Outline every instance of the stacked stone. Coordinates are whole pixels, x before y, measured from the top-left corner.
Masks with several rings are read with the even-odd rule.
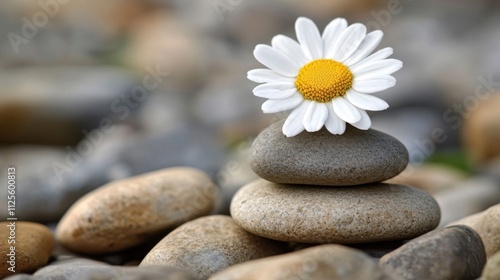
[[[262,178],[248,184],[238,191],[231,202],[231,215],[237,223],[246,230],[260,236],[282,241],[308,243],[334,243],[347,244],[412,239],[436,228],[440,220],[440,209],[435,200],[425,192],[409,186],[380,183],[401,173],[408,164],[408,153],[403,144],[391,136],[372,129],[364,131],[348,126],[344,135],[332,135],[326,129],[313,133],[304,132],[288,139],[281,131],[283,120],[268,127],[256,138],[250,150],[250,167]]]

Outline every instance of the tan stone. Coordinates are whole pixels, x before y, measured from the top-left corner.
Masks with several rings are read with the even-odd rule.
[[[497,109],[500,108],[500,93],[497,92],[479,103],[478,107],[473,110],[470,110],[468,117],[464,119],[463,137],[466,148],[474,160],[481,162],[489,160],[500,155],[500,133],[500,111]]]
[[[236,193],[231,204],[231,215],[236,222],[245,229],[257,235],[282,241],[310,243],[358,243],[397,240],[413,238],[434,229],[439,223],[440,211],[436,201],[428,194],[415,188],[404,186],[379,183],[353,187],[337,187],[302,185],[290,185],[278,184],[259,179],[245,186]]]
[[[186,87],[192,86],[193,81],[197,81],[204,74],[203,70],[206,66],[207,60],[203,55],[203,50],[200,46],[199,38],[196,35],[196,31],[180,19],[178,14],[163,10],[156,10],[139,19],[132,25],[129,31],[129,35],[130,41],[124,53],[124,62],[128,65],[146,74],[150,74],[149,68],[161,79],[167,79],[167,73],[170,84]],[[162,84],[161,80],[156,82]]]
[[[472,228],[480,235],[485,247],[486,255],[487,253],[488,258],[494,255],[495,253],[500,251],[500,204],[498,204],[492,207],[491,207],[484,211],[464,218],[460,220],[454,222],[449,225],[464,225],[468,226]]]
[[[218,188],[204,172],[193,168],[181,167],[163,169],[162,170],[123,180],[112,182],[97,189],[78,200],[67,212],[58,225],[56,235],[61,244],[71,250],[82,253],[106,253],[128,248],[146,241],[155,235],[164,233],[169,229],[182,223],[210,213],[218,192]]]
[[[499,252],[495,254],[488,260],[488,261],[483,271],[481,279],[484,280],[496,280],[500,279],[500,252]]]
[[[214,216],[203,217],[184,224],[170,233],[151,250],[139,266],[160,265],[181,269],[188,272],[199,279],[206,279],[215,273],[233,265],[251,260],[270,256],[278,254],[284,251],[285,244],[254,235],[240,228],[229,216],[218,215]]]
[[[15,227],[9,222],[0,222],[0,235],[3,239],[0,243],[0,278],[15,274],[8,270],[11,265],[7,262],[11,260],[7,254],[11,254],[11,246],[16,248],[14,249],[15,257],[15,273],[27,273],[32,272],[45,265],[48,261],[54,247],[55,242],[51,232],[46,226],[40,224],[29,222],[15,221]],[[11,234],[11,228],[15,231],[14,235]],[[10,239],[14,241],[9,243]],[[11,239],[10,236],[16,237]]]
[[[421,189],[426,191],[432,193],[445,189],[466,178],[466,174],[456,169],[444,165],[434,164],[426,164],[418,166],[409,166],[400,174],[393,178],[384,182],[386,183],[407,185]]]
[[[376,262],[368,256],[357,250],[348,248],[340,245],[323,245],[306,249],[283,255],[256,260],[236,265],[214,275],[210,280],[251,280],[258,279],[277,280],[300,279],[330,280],[339,279],[347,280],[368,279],[392,279],[381,270]]]

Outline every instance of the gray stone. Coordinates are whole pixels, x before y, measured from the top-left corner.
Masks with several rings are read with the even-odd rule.
[[[260,279],[277,280],[300,279],[330,280],[333,279],[355,280],[360,279],[394,279],[382,271],[376,262],[368,256],[357,250],[352,249],[339,245],[323,245],[306,249],[283,255],[256,260],[236,265],[214,275],[210,280],[247,280]]]
[[[194,97],[191,102],[193,107],[195,116],[204,124],[214,127],[223,127],[241,125],[245,120],[258,118],[256,116],[262,116],[260,108],[261,100],[248,93],[252,91],[254,85],[247,83],[246,75],[241,75],[243,71],[235,70],[224,74],[220,73],[212,78],[210,83]],[[220,106],[224,106],[224,110],[212,110]]]
[[[200,169],[212,175],[216,174],[222,164],[224,155],[224,151],[217,136],[214,131],[206,128],[196,123],[187,121],[179,123],[167,131],[161,131],[144,136],[140,136],[134,141],[130,141],[125,149],[121,151],[117,164],[120,164],[127,172],[128,176],[132,176],[156,170],[162,168],[176,166],[188,166]]]
[[[475,230],[481,237],[482,241],[483,241],[487,256],[490,257],[500,251],[500,204],[498,204],[492,207],[491,207],[484,211],[464,218],[460,220],[454,222],[449,225],[463,225],[468,226]]]
[[[497,253],[490,258],[489,258],[483,270],[482,275],[482,280],[496,280],[500,279],[500,253]]]
[[[35,272],[33,276],[39,279],[73,279],[82,275],[82,279],[90,279],[92,276],[97,274],[104,275],[108,273],[112,275],[111,266],[105,263],[89,259],[70,256],[59,256],[55,261],[42,268]]]
[[[498,182],[491,178],[486,176],[482,176],[480,177],[473,177],[462,181],[452,185],[448,188],[433,194],[440,207],[442,215],[442,218],[439,226],[443,226],[473,214],[486,210],[487,208],[500,203],[500,188]]]
[[[67,212],[59,223],[56,232],[57,239],[64,246],[76,252],[85,253],[108,253],[128,248],[143,243],[158,234],[165,234],[167,230],[182,223],[210,213],[214,205],[218,192],[218,188],[204,172],[193,168],[183,167],[169,168],[135,177],[112,182],[95,190],[78,200]]]
[[[435,94],[436,90],[432,88],[428,89],[424,89],[420,87],[416,88],[413,93],[405,92],[399,88],[399,76],[398,79],[398,89],[388,89],[394,91],[389,94],[382,92],[376,95],[389,103],[391,106],[387,111],[381,112],[369,112],[372,117],[372,129],[377,130],[392,136],[401,142],[406,148],[409,154],[410,162],[417,166],[426,160],[437,149],[443,147],[456,147],[457,143],[457,131],[450,128],[448,124],[443,121],[442,115],[446,108],[442,108],[442,101]],[[397,108],[399,102],[393,99],[400,99],[406,106]],[[436,133],[442,131],[442,134]]]
[[[278,184],[259,179],[245,186],[235,195],[231,204],[231,215],[238,224],[248,231],[260,236],[283,241],[310,243],[359,243],[398,240],[413,238],[434,229],[439,222],[440,216],[439,207],[432,197],[423,191],[411,187],[379,183],[349,188],[343,187],[334,187]]]
[[[140,266],[160,265],[181,269],[190,273],[198,279],[206,279],[215,273],[233,265],[251,260],[271,256],[284,252],[284,244],[271,240],[266,239],[249,233],[241,228],[228,216],[217,215],[213,216],[203,217],[184,224],[173,231],[169,234],[153,248],[140,264]]]
[[[0,166],[3,171],[10,166],[15,166],[22,175],[17,178],[18,185],[23,187],[18,189],[18,195],[24,199],[18,201],[18,208],[16,213],[19,219],[37,222],[57,222],[71,205],[83,195],[113,180],[122,179],[167,167],[182,166],[188,166],[200,169],[207,172],[213,178],[219,177],[219,169],[223,165],[224,151],[214,132],[194,123],[182,122],[166,130],[148,133],[123,125],[114,125],[111,130],[89,131],[93,136],[80,142],[82,146],[70,147],[29,146],[25,145],[7,147],[0,149]],[[7,209],[6,200],[0,200],[0,207]],[[6,219],[7,212],[0,212],[0,218]],[[7,189],[2,189],[0,193],[7,197]],[[52,207],[45,207],[48,203]]]
[[[385,270],[397,275],[402,279],[475,279],[479,277],[486,262],[486,255],[481,237],[472,229],[466,226],[454,226],[435,230],[417,238],[381,258],[380,263]]]
[[[304,132],[294,137],[287,138],[282,132],[283,120],[266,128],[255,140],[250,149],[249,157],[250,165],[254,171],[262,178],[277,183],[339,186],[356,185],[387,180],[397,175],[404,170],[408,162],[408,153],[403,145],[393,137],[375,130],[362,131],[348,125],[346,132],[342,135],[332,135],[326,129],[313,133]]]
[[[18,219],[43,223],[58,221],[69,207],[83,195],[110,181],[109,170],[118,159],[118,156],[124,148],[123,141],[115,141],[126,136],[130,135],[117,128],[115,132],[103,138],[102,142],[92,147],[91,154],[79,155],[74,148],[67,147],[67,149],[44,146],[29,146],[23,145],[5,148],[0,151],[0,166],[3,171],[12,166],[16,167],[18,175],[16,181],[18,186],[23,186],[16,189],[16,194],[22,198],[17,201],[16,215]],[[7,209],[6,200],[0,200],[0,207]],[[5,219],[8,213],[4,210],[0,215],[0,219]],[[7,188],[1,191],[2,195],[7,196]]]
[[[402,240],[398,241],[380,242],[372,243],[352,244],[348,244],[347,246],[361,251],[366,254],[374,258],[375,258],[379,259],[385,255],[393,251],[401,246],[406,242]]]
[[[50,280],[64,280],[68,279],[91,280],[95,279],[104,280],[127,279],[140,279],[147,280],[151,279],[182,280],[190,280],[195,278],[182,271],[166,267],[148,267],[147,269],[136,267],[132,267],[112,266],[105,263],[88,259],[65,256],[61,256],[56,260],[45,267],[39,270],[33,275],[33,279]]]
[[[35,278],[32,275],[28,274],[17,274],[3,279],[8,280],[31,280]]]

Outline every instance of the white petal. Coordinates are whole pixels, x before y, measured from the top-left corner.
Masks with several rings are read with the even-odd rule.
[[[293,83],[295,79],[287,77],[286,77],[279,74],[269,69],[254,69],[249,71],[248,70],[247,77],[248,79],[254,82],[259,83],[269,83],[284,82],[288,82]]]
[[[314,132],[320,130],[323,126],[328,116],[328,109],[324,103],[315,102],[311,102],[306,112],[303,120],[303,124],[305,128],[308,132]]]
[[[394,77],[387,75],[381,75],[383,76],[371,77],[366,79],[354,78],[352,88],[357,91],[361,93],[372,93],[382,91],[392,87],[396,84],[396,80]]]
[[[326,26],[322,36],[323,42],[324,53],[324,57],[332,57],[333,55],[333,46],[336,41],[342,33],[347,27],[348,23],[347,22],[344,18],[336,18],[336,19],[332,21]]]
[[[344,133],[346,128],[346,122],[341,119],[337,116],[333,109],[333,104],[331,103],[327,103],[328,114],[328,118],[325,122],[325,126],[329,132],[333,134],[340,135]]]
[[[255,87],[253,90],[254,93],[259,91],[266,90],[283,90],[294,89],[295,87],[294,83],[265,83],[267,84],[262,84]]]
[[[304,129],[303,121],[305,113],[311,102],[312,101],[306,100],[304,100],[300,105],[293,110],[287,118],[283,126],[282,130],[284,134],[288,137],[292,137],[302,132]]]
[[[282,99],[287,98],[291,96],[297,92],[294,84],[290,83],[270,83],[264,84],[258,86],[253,89],[254,96],[273,99]]]
[[[383,32],[379,30],[376,30],[366,35],[366,36],[360,44],[357,50],[347,59],[343,62],[345,65],[349,66],[354,64],[360,61],[365,58],[378,46],[381,41],[383,36]]]
[[[270,99],[285,99],[290,97],[296,93],[298,93],[296,89],[291,89],[282,91],[278,90],[263,90],[256,92],[254,92],[254,95],[258,97]]]
[[[371,55],[357,63],[351,66],[355,66],[358,64],[365,63],[370,61],[374,61],[386,59],[388,57],[393,53],[393,49],[389,47],[380,50]]]
[[[264,113],[274,113],[278,112],[285,111],[295,108],[297,106],[304,100],[302,95],[298,93],[297,93],[286,99],[273,100],[275,99],[268,100],[262,104],[261,108]]]
[[[292,60],[296,61],[298,64],[303,65],[307,64],[311,60],[308,59],[300,45],[294,40],[286,36],[282,35],[278,35],[272,38],[272,46],[283,53],[287,56]]]
[[[371,95],[360,93],[357,92],[351,89],[351,90],[346,93],[346,98],[355,106],[363,110],[378,111],[387,109],[389,106],[385,101],[377,97]]]
[[[256,46],[254,53],[255,58],[261,63],[277,73],[287,77],[295,77],[298,73],[300,67],[297,63],[293,61],[281,52],[271,47],[266,45],[261,44]]]
[[[350,123],[354,123],[360,120],[361,116],[357,108],[355,107],[348,101],[342,97],[337,97],[332,100],[333,109],[336,115],[346,122]]]
[[[312,59],[318,59],[323,57],[323,43],[319,31],[317,27],[312,20],[304,17],[299,17],[295,24],[295,28],[298,41],[306,54]]]
[[[328,57],[338,61],[343,61],[350,56],[356,51],[360,44],[366,36],[366,29],[365,25],[359,23],[355,23],[347,28],[339,37],[334,44],[332,52],[333,52],[333,57]]]
[[[381,60],[371,61],[360,63],[350,68],[351,72],[357,77],[361,78],[362,76],[371,74],[378,75],[388,75],[392,74],[402,68],[403,64],[400,60],[392,59]]]
[[[371,120],[366,111],[360,109],[359,111],[361,116],[361,118],[358,122],[350,124],[361,130],[367,130],[370,128],[371,124]]]

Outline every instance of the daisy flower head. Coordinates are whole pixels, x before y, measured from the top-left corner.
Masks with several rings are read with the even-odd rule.
[[[366,111],[378,111],[388,108],[388,104],[381,99],[370,94],[392,88],[396,82],[392,74],[402,67],[402,61],[388,58],[393,52],[392,48],[384,48],[372,54],[382,39],[383,33],[380,29],[367,34],[366,26],[360,23],[349,25],[345,19],[337,18],[329,23],[321,35],[315,23],[307,18],[299,17],[294,25],[298,42],[284,35],[278,35],[273,38],[271,46],[261,44],[257,45],[254,51],[255,58],[269,69],[255,69],[248,72],[248,79],[261,84],[254,88],[253,92],[255,96],[269,99],[262,104],[263,113],[271,113],[292,110],[283,126],[283,133],[289,138],[304,131],[313,132],[320,130],[324,125],[331,134],[344,134],[347,122],[358,129],[367,130],[371,125],[371,121]]]

